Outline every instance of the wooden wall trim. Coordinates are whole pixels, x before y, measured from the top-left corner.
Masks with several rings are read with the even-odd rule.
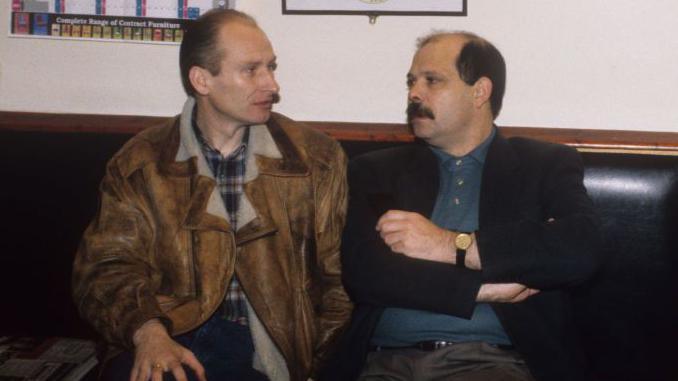
[[[127,134],[132,133],[136,133],[150,126],[156,125],[168,120],[169,117],[135,116],[109,115],[79,114],[38,113],[24,112],[8,112],[0,111],[0,129],[20,130],[54,132],[86,132],[119,133]]]
[[[521,136],[571,145],[581,150],[590,151],[633,152],[678,155],[678,132],[649,132],[637,131],[526,127],[504,126],[499,128],[505,136]],[[133,116],[78,114],[60,114],[17,112],[0,112],[0,129],[61,132],[136,133],[147,127],[159,124],[169,119],[169,117]],[[415,140],[405,124],[329,122],[325,121],[306,121],[302,123],[318,129],[339,140],[407,142]]]
[[[596,151],[600,150],[621,151],[651,151],[659,153],[664,152],[678,155],[678,133],[611,130],[524,127],[508,126],[500,126],[501,133],[507,137],[520,136],[570,145],[581,150]],[[411,141],[415,139],[405,124],[342,123],[338,122],[303,122],[319,128],[340,140],[385,141]]]

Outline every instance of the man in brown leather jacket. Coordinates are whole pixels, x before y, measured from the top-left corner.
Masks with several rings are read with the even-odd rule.
[[[203,15],[186,34],[180,49],[180,66],[184,88],[189,96],[182,113],[166,125],[149,128],[130,140],[109,162],[101,187],[101,208],[84,235],[74,266],[74,299],[80,311],[109,344],[108,359],[101,374],[103,379],[162,380],[164,374],[177,380],[305,380],[313,376],[352,310],[340,280],[339,248],[346,207],[345,157],[336,141],[270,111],[278,98],[279,87],[274,77],[276,58],[268,38],[251,17],[233,10],[219,10]]]

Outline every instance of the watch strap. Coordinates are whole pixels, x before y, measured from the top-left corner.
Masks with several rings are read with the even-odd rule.
[[[466,253],[466,249],[462,249],[458,248],[456,250],[456,266],[463,268],[466,268],[465,263]]]

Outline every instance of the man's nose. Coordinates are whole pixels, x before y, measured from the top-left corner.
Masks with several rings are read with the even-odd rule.
[[[420,103],[422,99],[421,96],[420,86],[418,86],[418,82],[414,81],[409,87],[408,92],[408,101]]]
[[[280,87],[278,83],[275,78],[275,75],[273,71],[267,71],[264,75],[262,81],[262,88],[267,91],[270,91],[274,93],[278,93],[280,91]]]

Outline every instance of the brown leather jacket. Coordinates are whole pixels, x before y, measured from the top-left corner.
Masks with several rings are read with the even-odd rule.
[[[242,222],[233,233],[220,196],[190,126],[190,115],[194,102],[189,98],[182,114],[166,125],[145,130],[129,141],[109,162],[101,187],[101,203],[98,213],[85,233],[74,264],[73,287],[75,301],[83,317],[93,325],[113,347],[132,349],[132,334],[147,320],[158,317],[175,336],[200,326],[221,304],[231,277],[236,273],[249,301],[250,321],[255,347],[254,367],[267,373],[271,380],[304,380],[313,374],[349,317],[351,305],[341,285],[339,251],[346,206],[345,155],[338,144],[323,134],[295,123],[275,113],[266,126],[251,126],[244,191],[238,218]]]

